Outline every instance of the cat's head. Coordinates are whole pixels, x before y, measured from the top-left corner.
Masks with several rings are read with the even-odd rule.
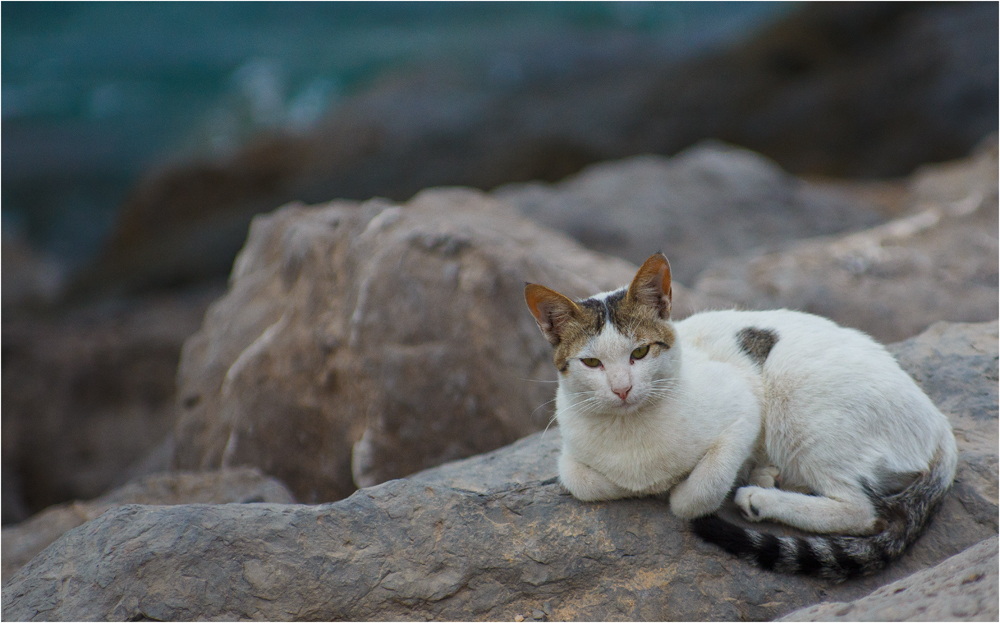
[[[570,391],[595,401],[595,406],[601,410],[633,410],[663,395],[665,386],[675,374],[679,360],[675,346],[676,335],[670,319],[671,297],[671,277],[669,265],[664,254],[658,253],[646,260],[628,287],[576,301],[541,285],[526,284],[525,299],[542,332],[554,347],[554,362],[560,373],[560,382]]]

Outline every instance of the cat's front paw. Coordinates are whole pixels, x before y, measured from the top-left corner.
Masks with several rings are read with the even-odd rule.
[[[689,479],[675,486],[670,492],[670,510],[676,516],[683,519],[692,519],[706,515],[718,510],[724,500],[726,494],[726,490],[714,491],[698,486]]]
[[[765,495],[767,490],[757,486],[742,487],[737,490],[733,501],[742,512],[744,518],[750,521],[759,521],[763,518],[761,513]]]

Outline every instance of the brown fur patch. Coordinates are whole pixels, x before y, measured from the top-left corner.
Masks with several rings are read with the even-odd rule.
[[[672,347],[676,339],[676,335],[671,325],[660,318],[658,310],[629,298],[624,288],[611,294],[604,299],[585,299],[576,303],[584,313],[584,317],[567,324],[555,349],[554,362],[559,372],[566,372],[569,362],[584,346],[587,342],[601,332],[609,319],[617,331],[634,339],[638,345],[650,344],[654,350],[666,350]]]
[[[580,318],[572,320],[565,325],[560,336],[560,341],[555,347],[553,354],[554,365],[560,372],[565,373],[568,369],[569,360],[577,354],[592,337],[598,334],[603,327],[605,315],[603,305],[599,307],[586,304],[593,299],[589,299],[578,303],[582,313]]]
[[[617,330],[624,335],[630,336],[639,344],[653,344],[665,350],[673,346],[676,338],[676,333],[669,322],[661,318],[657,309],[626,296],[616,301],[609,301],[610,318]]]

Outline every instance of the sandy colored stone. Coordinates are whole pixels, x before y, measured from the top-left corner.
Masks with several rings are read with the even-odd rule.
[[[583,249],[566,237],[523,218],[509,206],[468,188],[427,190],[403,206],[376,199],[362,204],[342,201],[315,207],[292,205],[256,219],[234,268],[228,293],[209,309],[202,329],[186,343],[179,369],[175,465],[186,470],[251,464],[289,484],[299,500],[313,502],[341,499],[355,490],[451,460],[490,450],[545,427],[551,415],[552,353],[523,302],[525,281],[543,283],[572,296],[583,296],[628,284],[636,269],[632,264]],[[678,316],[689,311],[695,299],[681,286],[675,288]]]

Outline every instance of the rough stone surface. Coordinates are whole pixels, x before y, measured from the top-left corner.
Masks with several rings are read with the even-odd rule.
[[[915,335],[937,320],[972,322],[997,318],[998,282],[998,183],[997,141],[994,136],[967,160],[927,167],[911,178],[911,214],[868,230],[839,236],[796,241],[777,251],[755,253],[715,262],[701,274],[694,288],[702,296],[724,298],[742,307],[754,309],[792,308],[813,312],[867,332],[886,343]]]
[[[998,423],[998,321],[981,323],[959,323],[937,322],[917,337],[889,346],[890,350],[901,364],[949,418],[958,442],[961,460],[957,477],[974,489],[977,494],[994,505],[998,503],[998,457],[1000,453]]]
[[[401,207],[378,199],[362,204],[339,202],[316,208],[290,206],[256,219],[233,271],[229,292],[208,311],[203,328],[186,343],[179,369],[175,461],[177,468],[200,469],[243,464],[254,465],[286,482],[303,502],[331,501],[345,497],[354,490],[451,460],[496,448],[544,427],[550,416],[551,381],[555,378],[550,349],[523,302],[524,281],[544,283],[576,297],[627,284],[637,268],[622,260],[603,257],[518,215],[514,209],[467,188],[428,190]],[[693,300],[681,286],[675,289],[679,316]]]
[[[168,505],[202,503],[213,504],[266,502],[271,503],[294,503],[295,499],[283,484],[251,468],[236,468],[211,472],[193,473],[169,473],[144,476],[96,499],[56,505],[15,526],[4,528],[2,534],[2,581],[6,582],[14,572],[67,531],[95,518],[114,507],[129,504]]]
[[[222,292],[215,286],[182,293],[167,293],[126,301],[108,301],[42,314],[3,317],[2,364],[3,523],[17,522],[51,505],[69,500],[94,498],[134,477],[168,465],[145,462],[150,452],[163,445],[172,428],[176,370],[184,340],[198,329],[208,304]],[[19,505],[20,513],[11,513]]]
[[[998,586],[1000,579],[998,575],[998,539],[993,537],[949,558],[938,565],[882,587],[865,597],[850,603],[834,603],[826,602],[794,612],[778,620],[785,621],[997,621],[1000,616]]]
[[[565,231],[587,247],[641,264],[653,251],[660,250],[675,261],[672,269],[675,279],[688,284],[715,258],[739,255],[757,247],[797,239],[867,228],[886,219],[874,206],[832,188],[815,186],[791,176],[765,157],[745,149],[712,142],[692,147],[672,158],[650,155],[594,165],[574,176],[553,185],[537,182],[500,187],[493,194],[519,208],[525,215],[555,229]]]
[[[120,507],[69,532],[20,570],[3,588],[4,619],[209,619],[488,620],[533,619],[536,609],[552,620],[769,620],[820,601],[852,601],[883,585],[929,567],[997,533],[997,505],[960,477],[917,544],[881,575],[842,583],[765,573],[698,540],[661,500],[650,498],[597,503],[578,503],[555,481],[558,432],[550,429],[506,448],[362,490],[340,502],[318,506],[268,505]],[[922,339],[947,356],[942,361],[920,360],[913,370],[918,378],[931,367],[949,368],[948,377],[965,382],[926,384],[933,399],[953,414],[970,411],[972,420],[996,427],[996,401],[985,407],[978,397],[995,389],[997,344],[994,325],[954,325]],[[991,376],[983,375],[979,351],[969,345],[986,345],[994,363]],[[898,345],[903,353],[913,344]]]

